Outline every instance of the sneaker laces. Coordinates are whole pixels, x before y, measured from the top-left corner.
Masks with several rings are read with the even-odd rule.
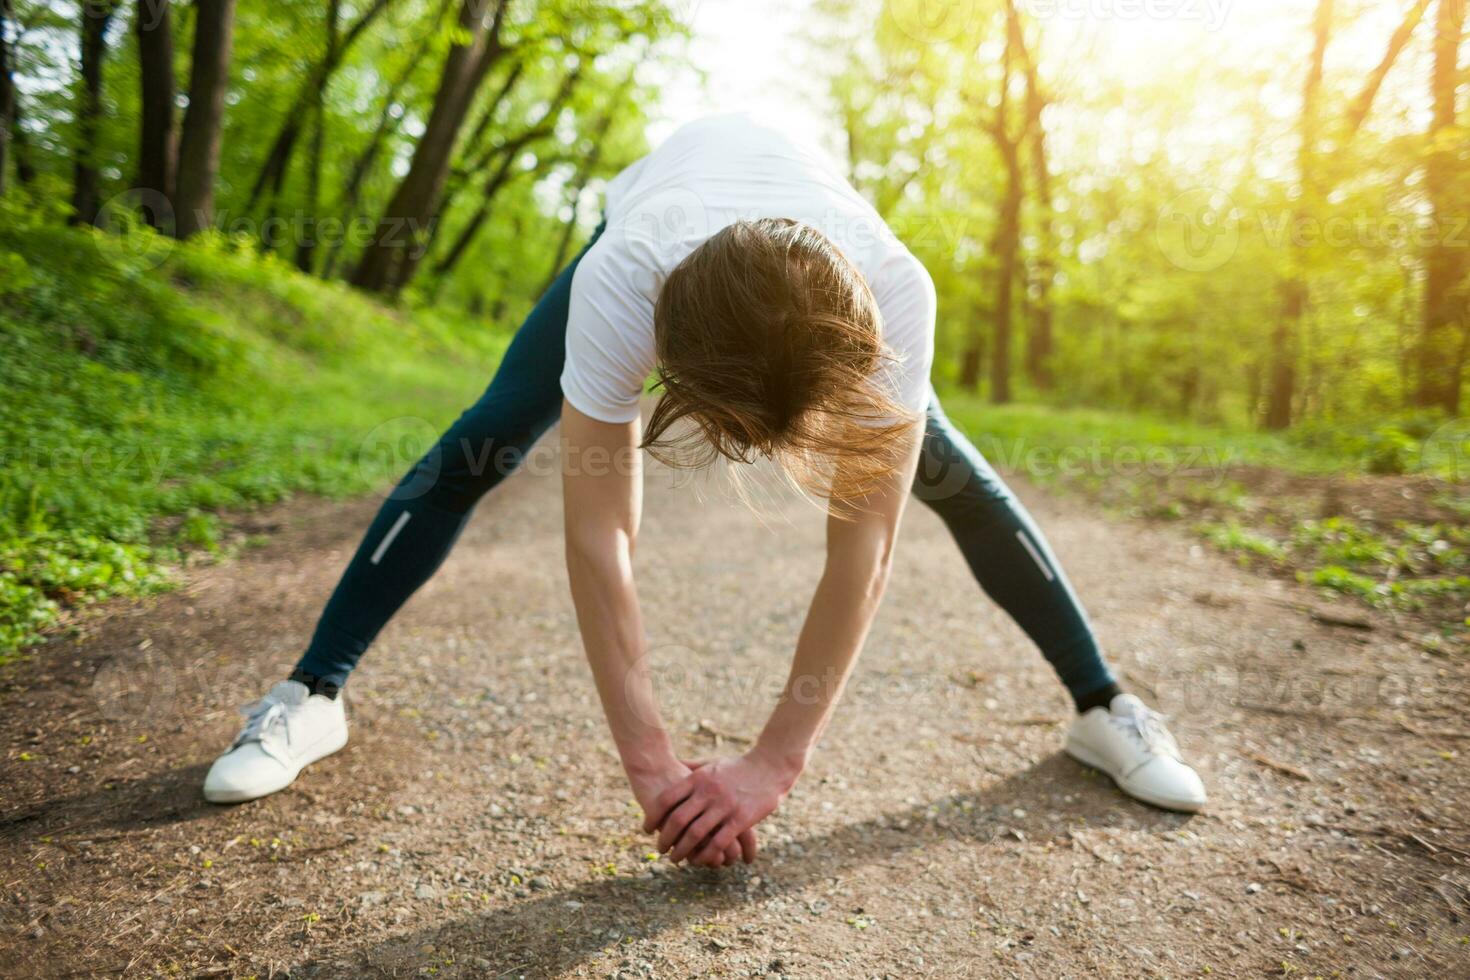
[[[1138,741],[1149,754],[1167,756],[1182,761],[1177,743],[1165,724],[1167,717],[1139,703],[1123,714],[1110,714],[1109,721],[1127,736]]]
[[[232,750],[252,741],[260,742],[264,748],[269,737],[274,742],[277,735],[285,735],[289,741],[289,735],[286,726],[286,703],[268,694],[256,701],[242,706],[238,711],[248,720],[232,746]]]

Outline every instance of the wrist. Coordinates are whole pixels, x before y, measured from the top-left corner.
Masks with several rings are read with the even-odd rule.
[[[747,756],[775,775],[787,791],[794,785],[804,769],[810,753],[809,749],[806,745],[789,744],[762,736],[747,753]]]
[[[623,767],[628,774],[635,777],[661,774],[679,762],[671,740],[666,731],[659,730],[625,742],[621,741],[618,746],[619,754]]]

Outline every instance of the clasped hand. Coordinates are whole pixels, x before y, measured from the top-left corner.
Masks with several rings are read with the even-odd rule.
[[[780,807],[795,781],[796,775],[750,752],[738,757],[709,761],[678,762],[653,778],[632,778],[633,788],[645,813],[644,832],[658,832],[658,849],[676,863],[684,860],[707,867],[729,866],[738,861],[753,862],[758,849],[753,827]]]

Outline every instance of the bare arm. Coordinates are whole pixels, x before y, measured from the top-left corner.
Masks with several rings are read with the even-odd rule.
[[[647,669],[645,641],[632,564],[641,513],[641,464],[638,445],[639,421],[616,425],[597,421],[564,403],[562,418],[562,450],[567,568],[581,635],[602,705],[621,760],[638,801],[647,812],[660,792],[688,777],[691,768],[678,759],[659,713]],[[735,861],[744,847],[747,859],[754,857],[754,834],[720,849],[724,860]]]
[[[829,720],[865,640],[887,584],[897,532],[917,462],[922,426],[915,424],[903,462],[879,490],[843,509],[836,504],[827,524],[827,556],[824,571],[807,616],[783,693],[755,745],[743,756],[703,767],[659,797],[649,818],[661,828],[660,846],[676,860],[687,858],[704,864],[741,833],[773,812],[794,785]]]

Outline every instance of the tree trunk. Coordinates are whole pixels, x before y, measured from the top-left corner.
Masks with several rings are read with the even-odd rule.
[[[452,202],[460,194],[471,179],[486,169],[498,154],[501,162],[487,181],[469,233],[472,238],[487,214],[493,196],[506,181],[519,153],[539,139],[553,135],[555,123],[561,109],[568,101],[580,76],[580,68],[569,73],[539,118],[515,136],[496,146],[489,147],[462,169],[451,174],[424,242],[423,256],[430,251],[442,227],[441,217],[449,211]],[[443,261],[435,266],[435,271],[441,274],[460,257],[456,255],[446,266]],[[455,243],[456,248],[469,244],[462,233]],[[470,138],[467,149],[479,142],[474,136]],[[502,99],[509,88],[503,88],[495,99]],[[488,125],[488,115],[481,122]]]
[[[295,260],[298,269],[309,274],[313,271],[320,230],[316,219],[319,213],[322,160],[324,150],[326,102],[324,84],[315,89],[315,100],[312,109],[313,127],[307,178],[307,198],[305,214],[310,223],[302,222],[302,236],[298,244]],[[326,22],[324,64],[335,64],[341,61],[339,29],[340,0],[329,0]]]
[[[961,387],[966,390],[978,393],[980,389],[980,382],[983,371],[985,340],[983,333],[977,328],[982,319],[977,316],[972,322],[968,335],[966,345],[962,353],[959,380]]]
[[[390,84],[373,134],[364,149],[354,160],[349,177],[336,205],[336,212],[343,223],[343,234],[336,240],[322,268],[321,278],[333,277],[349,238],[348,232],[355,227],[359,214],[359,206],[362,187],[389,135],[395,132],[403,113],[395,119],[393,111],[403,90],[413,78],[431,43],[437,37],[443,20],[450,8],[452,0],[440,0],[429,30],[419,41],[400,74]]]
[[[446,58],[441,80],[424,134],[418,142],[410,166],[378,222],[373,240],[366,248],[351,282],[362,289],[390,294],[407,281],[400,271],[406,257],[416,262],[421,253],[426,223],[435,212],[446,181],[457,136],[478,90],[492,65],[502,56],[501,27],[509,0],[495,0],[492,21],[485,22],[483,0],[465,0],[459,19],[460,29],[470,37],[469,44],[455,42]]]
[[[516,153],[509,153],[503,157],[501,164],[485,183],[479,196],[479,203],[474,214],[461,230],[448,251],[433,267],[433,274],[440,280],[449,273],[463,256],[490,215],[497,195],[512,178],[511,169],[514,164]]]
[[[325,134],[325,99],[319,99],[313,110],[313,127],[308,166],[305,214],[309,221],[302,224],[302,236],[297,245],[295,264],[300,271],[311,274],[315,266],[315,258],[321,232],[320,223],[316,221],[319,211],[321,176]]]
[[[0,196],[4,195],[6,189],[11,133],[15,117],[15,93],[12,64],[9,48],[8,33],[11,20],[11,0],[0,0]]]
[[[1301,324],[1307,306],[1307,288],[1303,259],[1295,245],[1288,244],[1289,272],[1280,287],[1281,307],[1272,337],[1270,375],[1264,424],[1267,429],[1278,430],[1290,426],[1293,416]],[[1298,175],[1301,191],[1300,199],[1289,215],[1288,230],[1299,227],[1302,219],[1314,215],[1319,192],[1316,149],[1319,136],[1318,116],[1325,55],[1331,36],[1335,0],[1318,0],[1313,20],[1313,49],[1303,84],[1299,122]]]
[[[175,192],[175,170],[178,147],[174,103],[176,88],[174,69],[174,49],[169,0],[138,0],[136,19],[139,49],[139,66],[141,82],[138,188],[157,196],[158,201],[144,204],[172,202]],[[156,227],[162,227],[164,217],[152,205],[145,208],[147,220]]]
[[[1281,300],[1279,317],[1272,335],[1266,406],[1262,422],[1267,429],[1282,429],[1290,426],[1295,393],[1300,326],[1308,305],[1308,288],[1298,255],[1294,251],[1288,256],[1292,267],[1278,289]],[[1315,151],[1318,134],[1318,108],[1326,49],[1330,41],[1334,11],[1334,0],[1318,0],[1313,22],[1313,51],[1303,86],[1298,166],[1302,192],[1300,203],[1288,213],[1288,230],[1298,227],[1302,218],[1312,216],[1314,205],[1330,191],[1332,182],[1322,178],[1322,163]],[[1383,57],[1363,85],[1346,116],[1337,148],[1344,148],[1365,122],[1388,74],[1424,14],[1429,0],[1415,0],[1386,46]]]
[[[1025,365],[1028,378],[1039,390],[1050,390],[1053,382],[1050,365],[1053,348],[1053,311],[1051,291],[1056,271],[1053,201],[1045,130],[1042,124],[1042,114],[1048,102],[1040,81],[1038,67],[1027,42],[1015,0],[1007,0],[1006,12],[1010,43],[1014,44],[1025,82],[1023,133],[1030,138],[1026,142],[1031,177],[1034,184],[1037,215],[1037,253],[1028,275],[1028,326]]]
[[[1469,266],[1463,242],[1452,233],[1465,213],[1465,203],[1458,191],[1463,190],[1463,170],[1467,139],[1454,131],[1458,117],[1460,75],[1459,50],[1465,36],[1467,0],[1439,0],[1434,37],[1434,58],[1431,76],[1432,117],[1426,136],[1428,151],[1424,165],[1425,193],[1432,210],[1430,227],[1436,230],[1425,256],[1426,281],[1418,350],[1416,404],[1421,407],[1442,409],[1451,415],[1459,414],[1463,348],[1470,300]]]
[[[95,223],[98,212],[97,138],[102,112],[103,66],[106,55],[106,33],[115,10],[114,2],[99,4],[85,2],[80,5],[81,13],[80,34],[81,80],[76,109],[77,139],[70,224],[89,225]]]
[[[462,158],[484,160],[493,155],[495,148],[482,151],[484,143],[501,105],[505,102],[523,76],[526,66],[526,59],[519,59],[511,65],[502,83],[486,103],[477,122],[470,130],[464,142]],[[572,79],[579,73],[580,69],[575,69],[567,76]],[[471,169],[479,169],[472,164]],[[552,113],[549,108],[547,114]]]
[[[1024,192],[1024,177],[1021,157],[1022,147],[1028,135],[1029,115],[1022,113],[1020,133],[1012,135],[1009,117],[1009,92],[1014,71],[1019,63],[1024,73],[1028,59],[1019,14],[1013,0],[1008,0],[1006,7],[1006,43],[1003,54],[998,103],[988,129],[1004,166],[1005,184],[990,252],[995,258],[995,305],[989,366],[991,402],[1003,405],[1011,400],[1011,357],[1014,311],[1013,291],[1019,267],[1020,223]]]
[[[1296,340],[1306,306],[1306,282],[1299,276],[1294,276],[1280,283],[1279,292],[1281,302],[1279,318],[1272,335],[1271,356],[1264,427],[1271,430],[1281,430],[1290,426],[1292,419],[1292,405],[1296,388]]]
[[[1014,310],[1013,292],[1018,270],[1020,235],[1020,218],[1024,189],[1018,144],[1007,141],[1000,144],[1006,172],[1006,185],[993,244],[993,254],[997,257],[993,341],[990,359],[990,400],[996,404],[1006,404],[1012,399],[1011,378],[1011,356]]]
[[[1056,265],[1053,205],[1045,133],[1040,120],[1045,100],[1039,89],[1034,67],[1028,66],[1028,130],[1030,134],[1030,160],[1037,214],[1038,244],[1033,278],[1034,295],[1028,333],[1027,372],[1032,383],[1043,392],[1053,387],[1051,360],[1054,348],[1053,327],[1054,313],[1051,290],[1056,274]]]
[[[214,224],[214,193],[219,164],[223,120],[232,52],[235,0],[198,0],[188,107],[184,117],[180,143],[177,179],[177,236],[183,240]]]
[[[263,193],[269,188],[274,196],[284,184],[304,119],[315,118],[316,107],[324,101],[324,90],[355,42],[388,6],[388,0],[378,0],[354,22],[345,34],[339,34],[340,0],[332,0],[327,7],[327,42],[322,59],[311,72],[296,95],[275,136],[261,168],[252,184],[245,208],[246,212],[253,212]]]
[[[572,185],[569,195],[572,211],[572,218],[566,225],[544,282],[538,295],[547,291],[560,273],[571,252],[579,216],[580,200],[590,180],[595,177],[605,150],[605,144],[616,114],[634,80],[631,71],[626,79],[611,95],[607,108],[594,128],[592,135],[593,144]]]

